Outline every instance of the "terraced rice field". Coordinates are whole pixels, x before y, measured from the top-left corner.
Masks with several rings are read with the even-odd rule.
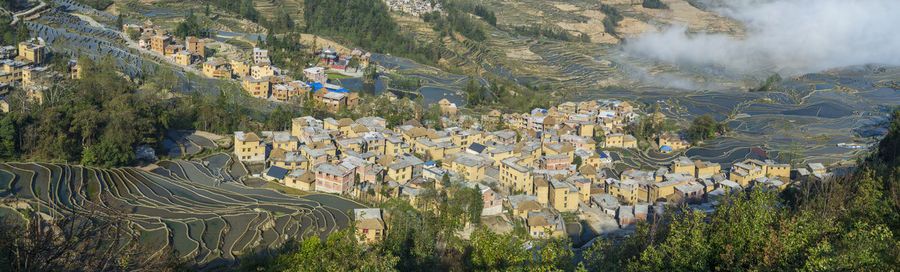
[[[160,255],[168,248],[174,249],[180,257],[199,264],[213,265],[230,262],[247,252],[267,252],[283,244],[288,240],[316,236],[324,236],[349,224],[348,211],[362,206],[354,202],[331,195],[312,195],[301,197],[286,195],[271,190],[246,187],[237,182],[231,171],[234,165],[227,154],[219,154],[204,159],[199,162],[160,162],[160,168],[148,172],[133,168],[99,169],[79,166],[37,163],[0,163],[0,197],[24,199],[34,207],[39,201],[43,212],[53,216],[64,216],[74,210],[86,209],[91,203],[129,213],[136,234],[141,234],[141,241],[155,248]],[[0,213],[5,216],[16,212],[5,208]]]
[[[891,109],[900,104],[900,90],[886,87],[884,83],[889,82],[900,76],[900,67],[858,66],[812,74],[786,79],[778,90],[764,93],[737,90],[701,91],[689,91],[647,87],[643,88],[588,92],[576,99],[615,98],[637,101],[645,107],[657,104],[666,116],[677,119],[686,125],[696,116],[709,114],[719,121],[725,120],[731,131],[727,136],[703,143],[686,151],[686,155],[692,158],[717,162],[727,168],[734,162],[750,156],[750,148],[759,148],[767,152],[769,158],[775,158],[780,153],[786,152],[799,153],[804,157],[799,163],[811,162],[834,163],[850,160],[865,153],[866,149],[850,149],[838,147],[837,143],[873,143],[884,133]],[[624,164],[635,163],[643,155],[638,154]],[[655,165],[653,161],[645,160],[647,168]]]
[[[206,150],[213,150],[218,147],[216,143],[209,139],[195,134],[190,131],[169,131],[166,137],[163,144],[169,158],[179,158],[185,155],[194,155]]]

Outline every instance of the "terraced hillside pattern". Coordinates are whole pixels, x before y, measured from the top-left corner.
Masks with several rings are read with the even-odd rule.
[[[302,197],[286,195],[267,189],[258,189],[244,186],[231,175],[232,163],[227,155],[219,154],[197,162],[161,162],[161,167],[148,172],[135,168],[103,169],[69,165],[36,163],[0,163],[0,198],[17,198],[28,202],[34,207],[40,201],[41,212],[56,217],[96,204],[130,214],[135,232],[141,234],[141,241],[157,249],[160,255],[167,246],[175,249],[180,257],[199,264],[229,263],[244,252],[265,253],[291,239],[301,239],[313,236],[325,237],[328,233],[347,226],[349,222],[348,211],[362,206],[351,201],[330,195],[310,195]]]

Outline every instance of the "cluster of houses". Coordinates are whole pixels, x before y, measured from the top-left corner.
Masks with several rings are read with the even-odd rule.
[[[206,41],[202,39],[192,36],[187,36],[183,41],[178,39],[172,35],[166,30],[148,21],[141,25],[131,24],[127,24],[123,25],[123,30],[127,33],[130,31],[138,31],[140,35],[136,42],[141,48],[153,51],[173,60],[179,65],[188,66],[204,60],[206,56],[206,51],[205,49]]]
[[[526,224],[530,233],[537,238],[565,235],[563,213],[580,211],[604,214],[616,219],[624,227],[662,212],[665,203],[701,203],[713,201],[729,191],[758,186],[782,190],[790,181],[792,175],[825,175],[823,166],[812,163],[809,168],[792,170],[790,166],[772,161],[749,159],[735,164],[726,172],[716,163],[679,157],[668,166],[650,172],[632,169],[611,177],[611,157],[600,148],[609,147],[621,148],[632,144],[621,135],[622,127],[635,117],[634,109],[627,101],[597,100],[577,104],[567,103],[547,110],[537,109],[525,114],[503,114],[493,111],[480,118],[482,122],[497,120],[508,122],[510,129],[486,131],[476,125],[466,128],[451,126],[438,130],[426,127],[414,120],[388,129],[385,118],[363,117],[356,120],[304,117],[293,119],[291,131],[241,132],[235,132],[235,155],[241,162],[266,165],[263,178],[302,190],[341,194],[362,198],[373,195],[382,198],[402,197],[414,204],[426,188],[443,189],[442,178],[447,175],[481,192],[484,202],[483,215],[497,215],[506,210]],[[371,240],[384,232],[382,221],[365,232]],[[606,143],[597,143],[593,139],[600,134],[606,135]],[[453,106],[445,102],[441,106]]]
[[[367,67],[371,58],[371,53],[360,51],[362,50],[356,49],[352,50],[349,54],[341,54],[336,48],[329,46],[327,46],[319,52],[320,63],[324,66],[332,70],[342,72],[351,72],[350,67],[354,69],[352,72],[358,72],[360,67]],[[355,59],[359,62],[351,67],[351,60]]]
[[[340,86],[328,83],[328,78],[325,67],[311,67],[303,70],[303,76],[306,80],[295,80],[281,69],[271,64],[268,49],[253,48],[251,61],[235,60],[226,60],[222,58],[210,58],[202,64],[202,72],[206,77],[225,79],[239,79],[242,87],[250,96],[278,101],[288,101],[294,98],[305,99],[310,96],[325,105],[326,109],[332,112],[336,112],[342,108],[351,109],[358,105],[359,95]],[[323,63],[333,69],[346,70],[348,56],[339,56],[335,53],[334,58],[323,58]],[[369,54],[355,49],[350,55],[359,59],[362,65],[367,65]],[[333,52],[333,50],[326,48],[322,54],[326,51]]]
[[[70,75],[62,75],[53,71],[47,66],[48,60],[48,50],[44,40],[40,38],[35,38],[20,43],[16,46],[9,45],[0,47],[0,111],[5,113],[9,112],[9,103],[8,94],[14,87],[22,89],[26,101],[41,104],[45,101],[44,92],[49,88],[49,84],[59,77],[66,77],[74,79],[81,78],[82,73],[81,66],[74,60],[69,62]]]
[[[604,141],[597,144],[605,148],[636,148],[638,140],[633,136],[625,133],[625,126],[637,116],[632,105],[628,102],[613,100],[592,100],[578,103],[572,102],[566,102],[548,110],[537,108],[528,113],[514,113],[502,115],[502,120],[510,127],[519,131],[524,131],[542,140],[555,137],[564,137],[568,139],[573,139],[569,135],[574,135],[582,138],[592,138],[600,135],[604,135]],[[450,107],[455,111],[454,105]]]
[[[384,0],[385,4],[393,11],[397,11],[407,13],[417,17],[427,13],[430,13],[436,11],[443,11],[443,6],[435,1],[427,0]]]
[[[126,31],[139,31],[140,35],[137,42],[141,48],[157,52],[180,65],[190,66],[200,62],[200,72],[206,77],[220,79],[234,79],[239,81],[242,87],[250,96],[277,101],[288,101],[294,98],[304,99],[310,96],[324,104],[329,111],[335,112],[344,107],[351,109],[358,105],[359,95],[337,85],[329,84],[326,69],[341,71],[347,71],[353,58],[358,61],[354,68],[367,67],[371,54],[357,49],[341,54],[333,47],[326,47],[319,53],[323,67],[311,67],[303,71],[304,80],[295,80],[284,71],[272,64],[268,49],[253,48],[249,60],[230,59],[206,56],[206,40],[191,36],[187,37],[182,41],[174,37],[164,29],[149,22],[142,25],[127,24],[122,27]]]
[[[595,111],[573,112],[537,109],[524,117],[530,122],[522,128],[491,131],[451,126],[441,130],[430,129],[414,121],[388,129],[384,118],[376,117],[364,117],[357,120],[303,117],[294,119],[290,131],[252,133],[235,132],[235,157],[246,163],[264,163],[268,167],[261,176],[303,190],[343,194],[362,197],[366,194],[388,192],[381,197],[408,197],[412,203],[429,186],[441,187],[438,181],[445,175],[472,182],[466,183],[481,191],[485,205],[483,215],[502,213],[503,195],[522,194],[534,197],[539,205],[546,208],[531,214],[532,219],[522,218],[535,224],[539,222],[558,222],[560,211],[575,211],[580,203],[589,200],[591,186],[597,179],[598,169],[611,162],[607,154],[597,151],[597,145],[593,139],[596,133],[605,131],[599,123],[606,119],[610,124],[609,129],[621,129],[623,119],[615,117],[633,114],[632,107],[628,103],[616,101],[594,101],[588,104],[600,109],[612,109],[609,114],[599,118]],[[481,118],[501,121],[503,117],[499,112],[492,112]],[[573,164],[574,157],[579,157],[583,162],[580,169]],[[546,122],[559,117],[561,122]],[[575,121],[562,117],[570,115]]]
[[[655,171],[628,170],[621,173],[618,178],[607,177],[603,182],[603,186],[590,196],[590,205],[617,219],[619,224],[624,227],[638,220],[646,220],[650,216],[660,216],[664,211],[665,203],[680,203],[695,204],[703,210],[715,204],[716,200],[728,193],[754,187],[759,187],[772,190],[781,190],[786,188],[792,180],[802,180],[808,178],[824,179],[831,175],[821,163],[811,163],[805,168],[792,169],[789,164],[782,164],[769,160],[746,159],[742,162],[734,163],[729,171],[723,171],[721,166],[716,163],[679,157],[671,162],[670,166],[660,168]]]

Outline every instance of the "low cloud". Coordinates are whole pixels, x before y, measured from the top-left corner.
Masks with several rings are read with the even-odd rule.
[[[776,72],[786,75],[796,75],[840,67],[865,64],[884,64],[900,66],[900,0],[725,0],[712,2],[708,1],[708,9],[743,23],[747,29],[745,37],[734,37],[724,34],[702,33],[689,33],[686,25],[673,25],[659,32],[651,32],[629,39],[624,48],[626,53],[656,60],[674,65],[709,66],[739,74]]]

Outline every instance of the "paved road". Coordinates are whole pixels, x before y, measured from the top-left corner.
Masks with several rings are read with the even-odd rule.
[[[38,11],[46,7],[46,3],[42,1],[41,1],[39,5],[36,6],[31,9],[17,13],[13,14],[13,18],[11,22],[10,21],[10,25],[15,25],[18,21],[20,17],[22,17],[27,16],[36,11]],[[7,10],[3,9],[4,13],[12,13]]]

